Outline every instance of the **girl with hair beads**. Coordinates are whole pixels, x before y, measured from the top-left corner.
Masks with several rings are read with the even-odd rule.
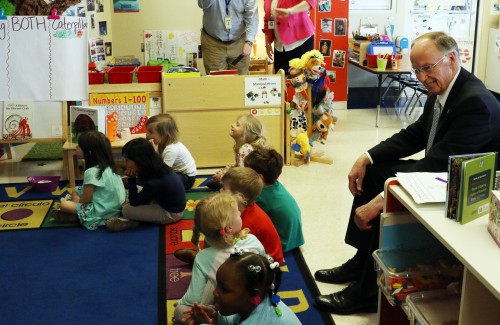
[[[281,300],[277,294],[281,281],[281,271],[278,263],[269,258],[236,248],[232,250],[230,258],[219,267],[216,277],[217,285],[213,293],[214,297],[214,308],[200,304],[194,304],[192,308],[183,312],[188,315],[182,321],[191,321],[191,324],[215,324],[222,325],[245,324],[288,325],[301,324],[296,315]]]
[[[78,139],[78,145],[76,151],[78,158],[84,158],[85,162],[85,168],[83,185],[76,187],[70,199],[61,198],[60,210],[53,210],[53,216],[56,221],[67,221],[74,222],[79,220],[83,226],[90,230],[95,230],[96,228],[105,224],[107,219],[118,217],[121,211],[121,206],[125,200],[126,194],[124,186],[120,176],[115,173],[115,165],[112,153],[110,141],[103,133],[94,130],[82,133]]]
[[[113,231],[119,231],[131,228],[135,228],[139,225],[138,221],[142,221],[163,224],[168,224],[176,222],[181,219],[186,205],[185,190],[181,180],[155,151],[153,146],[148,140],[141,138],[136,138],[126,143],[122,150],[122,155],[126,158],[125,165],[126,163],[125,175],[128,176],[129,202],[124,204],[122,208],[122,217],[111,219],[106,222],[106,226]],[[137,179],[138,178],[142,189],[138,192]]]
[[[229,135],[233,138],[235,142],[233,148],[235,156],[235,164],[232,166],[227,166],[216,173],[211,180],[207,182],[206,186],[213,190],[219,190],[222,186],[222,177],[227,170],[231,167],[243,167],[245,157],[256,148],[267,148],[268,144],[266,139],[262,134],[262,122],[251,114],[239,115],[235,122],[231,126]]]
[[[190,189],[194,184],[197,173],[197,168],[194,159],[187,148],[179,140],[179,131],[176,123],[171,114],[159,114],[149,118],[146,124],[147,132],[147,137],[153,144],[156,150],[161,156],[166,164],[174,170],[181,178],[186,190]]]
[[[215,278],[218,267],[230,256],[230,252],[234,245],[265,256],[265,249],[256,237],[249,233],[248,229],[241,229],[242,225],[239,208],[244,204],[243,199],[240,195],[220,192],[216,193],[201,200],[196,207],[194,219],[193,243],[198,246],[200,233],[204,234],[206,244],[211,245],[197,253],[194,261],[191,281],[188,290],[179,301],[175,309],[174,318],[178,324],[187,324],[182,322],[183,316],[183,311],[190,308],[194,303],[213,304],[213,292],[216,282]]]

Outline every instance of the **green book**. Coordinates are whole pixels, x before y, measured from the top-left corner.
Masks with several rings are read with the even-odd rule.
[[[448,167],[448,177],[446,202],[445,204],[446,210],[445,208],[446,217],[457,221],[457,214],[459,198],[460,186],[462,178],[461,177],[461,167],[463,162],[474,158],[481,157],[485,155],[485,153],[478,153],[474,154],[467,154],[453,155],[449,156]]]
[[[489,213],[491,194],[495,180],[496,165],[497,153],[488,153],[483,156],[462,162],[461,171],[461,180],[457,213],[457,220],[464,224],[474,220]]]

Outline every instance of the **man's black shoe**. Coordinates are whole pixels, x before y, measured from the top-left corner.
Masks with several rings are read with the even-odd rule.
[[[359,313],[373,313],[377,312],[378,304],[378,295],[372,295],[368,297],[350,296],[348,290],[344,289],[344,290],[327,295],[321,295],[314,298],[314,304],[317,308],[331,313],[343,315],[347,315]]]
[[[362,268],[357,265],[353,257],[350,260],[338,267],[330,269],[325,269],[316,271],[314,275],[315,279],[318,281],[327,283],[338,284],[359,280],[362,272]]]

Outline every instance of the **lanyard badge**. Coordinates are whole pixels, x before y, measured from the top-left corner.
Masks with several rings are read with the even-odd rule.
[[[275,29],[275,21],[273,17],[270,17],[269,21],[268,19],[268,29]]]

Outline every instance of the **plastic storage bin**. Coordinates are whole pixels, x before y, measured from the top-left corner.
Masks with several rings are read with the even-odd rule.
[[[104,82],[104,77],[105,73],[103,72],[88,72],[88,76],[89,84],[103,84]]]
[[[107,72],[108,76],[108,82],[109,84],[113,84],[132,83],[133,79],[133,75],[137,67],[133,66],[116,66],[118,67],[114,67],[110,68]]]
[[[140,66],[136,71],[138,82],[139,83],[160,83],[161,81],[161,74],[163,70],[163,66]]]
[[[413,321],[412,324],[417,325],[431,325],[454,324],[458,324],[461,297],[460,290],[443,290],[431,291],[409,294],[406,298],[406,302],[408,306],[410,317]]]
[[[462,281],[463,273],[463,265],[447,251],[443,249],[432,247],[432,248],[413,250],[383,250],[379,249],[373,252],[373,256],[376,263],[377,277],[377,281],[382,293],[385,295],[391,305],[399,305],[405,302],[406,296],[411,293],[425,291],[444,289],[453,282],[458,282]]]

